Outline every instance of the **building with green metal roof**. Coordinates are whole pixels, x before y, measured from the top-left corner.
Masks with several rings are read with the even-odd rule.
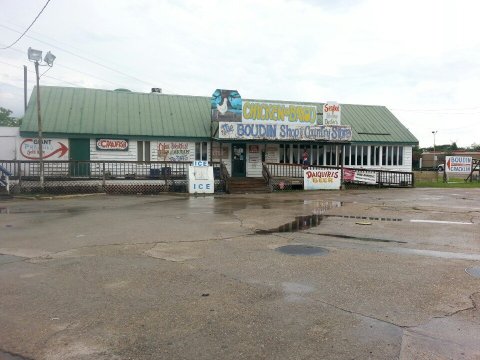
[[[211,97],[116,91],[80,88],[42,86],[40,90],[42,123],[44,144],[50,144],[53,153],[58,142],[68,147],[68,151],[54,153],[49,160],[84,160],[165,161],[222,160],[234,176],[261,177],[261,162],[288,163],[301,163],[304,151],[309,152],[309,164],[334,166],[342,164],[359,168],[371,168],[387,170],[411,171],[412,146],[419,143],[412,133],[384,106],[357,105],[341,104],[341,127],[350,131],[348,138],[312,138],[279,137],[279,133],[285,129],[293,133],[302,126],[288,123],[264,125],[245,125],[212,121]],[[331,128],[320,126],[322,103],[243,99],[255,103],[267,104],[272,109],[278,109],[285,105],[287,109],[314,108],[319,110],[309,129],[323,132]],[[33,90],[20,130],[21,138],[36,138],[38,130],[36,99],[36,89]],[[224,124],[250,131],[249,136],[221,136]],[[252,132],[264,128],[278,135],[254,137]],[[35,140],[24,144],[34,146]]]

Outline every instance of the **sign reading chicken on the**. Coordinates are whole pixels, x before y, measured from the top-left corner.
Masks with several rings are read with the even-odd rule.
[[[237,122],[242,122],[242,100],[240,95],[237,90],[232,90],[216,89],[211,98],[211,115],[212,121]]]

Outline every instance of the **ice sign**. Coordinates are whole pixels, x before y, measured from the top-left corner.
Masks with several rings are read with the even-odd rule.
[[[203,161],[197,160],[193,162],[192,166],[199,167],[203,167],[208,166],[208,162],[207,161]]]

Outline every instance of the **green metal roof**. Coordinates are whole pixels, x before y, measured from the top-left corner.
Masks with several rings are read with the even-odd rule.
[[[80,88],[41,86],[42,127],[44,135],[52,137],[96,137],[101,136],[139,138],[162,138],[208,140],[211,136],[210,129],[210,97],[159,94],[155,93],[141,93]],[[351,125],[353,134],[352,143],[383,143],[418,144],[418,140],[385,106],[375,106],[342,104],[342,125]],[[37,130],[36,88],[33,90],[20,131],[23,136],[34,136]],[[320,113],[323,103],[313,103],[288,101],[254,100],[250,101],[262,101],[274,103],[303,104],[316,105]]]

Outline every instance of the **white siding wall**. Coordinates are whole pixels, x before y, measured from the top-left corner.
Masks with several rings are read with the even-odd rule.
[[[0,127],[0,160],[17,160],[17,150],[19,143],[20,135],[18,127]]]

